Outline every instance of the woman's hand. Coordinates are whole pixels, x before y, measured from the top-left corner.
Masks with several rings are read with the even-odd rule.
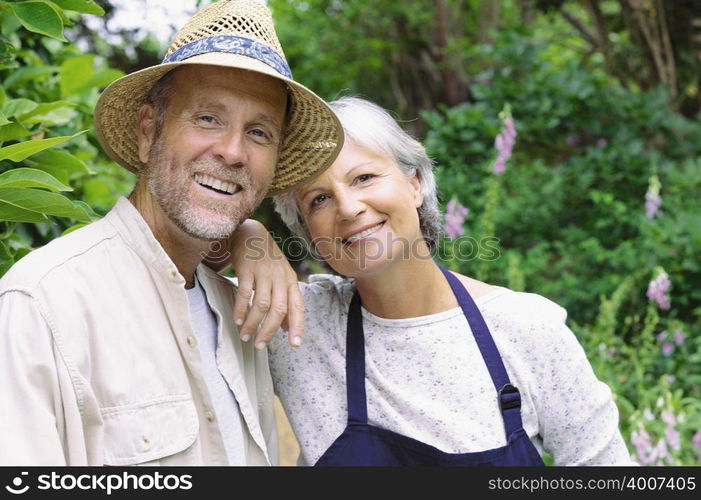
[[[230,261],[238,278],[238,286],[233,313],[235,322],[240,326],[240,336],[243,341],[248,341],[255,336],[255,347],[263,350],[280,326],[288,331],[288,341],[293,346],[300,346],[304,335],[304,303],[298,284],[297,276],[284,255],[264,226],[256,220],[248,219],[241,224],[237,230],[229,239]]]

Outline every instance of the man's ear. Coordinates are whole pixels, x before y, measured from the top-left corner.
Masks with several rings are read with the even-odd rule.
[[[156,112],[153,106],[149,104],[145,104],[138,110],[137,123],[137,134],[139,159],[143,164],[147,164],[151,148],[155,137],[156,127]]]

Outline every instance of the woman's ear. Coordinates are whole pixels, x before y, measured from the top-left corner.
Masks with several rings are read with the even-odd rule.
[[[149,104],[144,104],[138,111],[137,132],[139,160],[144,164],[148,163],[151,147],[154,140],[156,128],[156,113],[154,107]]]
[[[414,193],[413,192],[414,197],[415,207],[418,208],[423,204],[423,195],[421,187],[421,184],[418,171],[408,180],[412,186]]]

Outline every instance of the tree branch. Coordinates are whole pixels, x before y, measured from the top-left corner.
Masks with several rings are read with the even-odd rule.
[[[594,34],[591,33],[583,22],[573,14],[563,8],[561,11],[562,16],[595,48],[599,48],[599,43]]]

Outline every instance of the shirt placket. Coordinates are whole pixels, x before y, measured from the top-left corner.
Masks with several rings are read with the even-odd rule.
[[[163,296],[169,298],[169,302],[166,306],[174,334],[193,388],[193,395],[197,409],[200,422],[200,437],[206,464],[228,465],[228,460],[222,436],[203,373],[199,345],[192,326],[185,288],[185,280],[175,267],[169,267],[165,273],[164,288]]]

